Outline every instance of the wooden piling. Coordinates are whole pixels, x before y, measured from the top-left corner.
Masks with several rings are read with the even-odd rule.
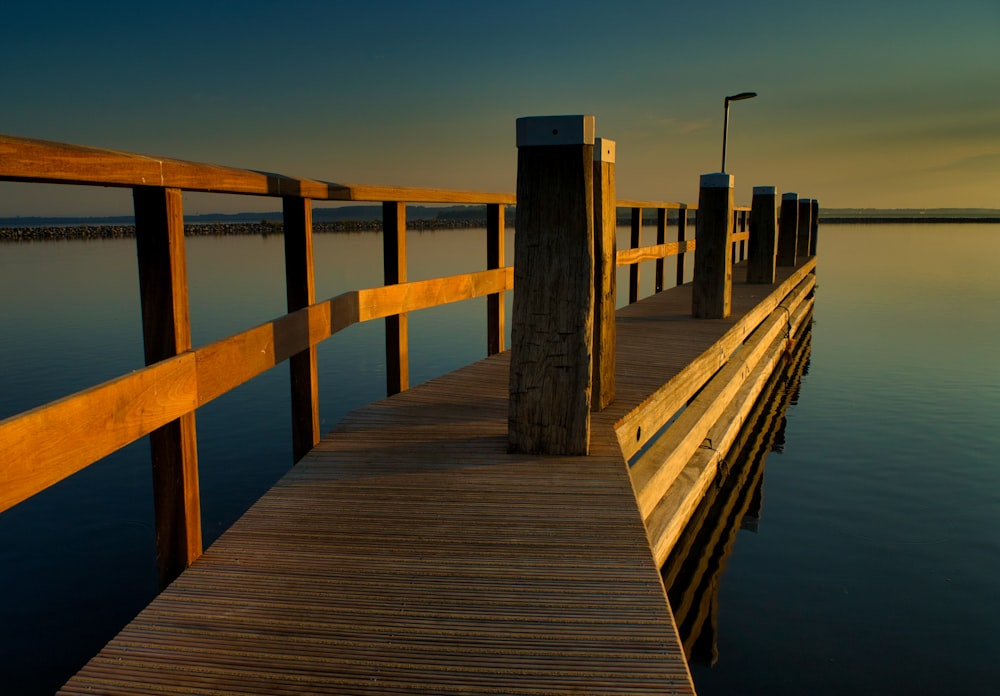
[[[407,282],[406,246],[406,225],[405,202],[383,202],[383,246],[384,282],[385,286]],[[406,313],[385,317],[386,369],[387,395],[391,396],[409,388],[408,352],[408,317]]]
[[[686,205],[682,205],[678,211],[678,219],[677,238],[678,242],[684,242],[686,238],[688,211]],[[676,276],[675,280],[677,286],[683,285],[685,281],[685,263],[686,253],[679,253],[676,257]]]
[[[175,188],[137,187],[133,191],[145,362],[151,365],[191,349],[191,340],[181,191]],[[190,412],[150,433],[150,439],[158,568],[161,587],[165,587],[202,554],[202,543],[195,413]]]
[[[500,204],[487,204],[486,208],[487,212],[487,269],[494,269],[503,268],[505,264],[505,207]],[[505,349],[505,292],[487,295],[487,355],[502,353]]]
[[[697,318],[719,319],[728,317],[730,313],[732,278],[732,260],[731,256],[732,224],[734,217],[734,176],[723,173],[701,175],[699,198],[699,207],[696,233],[695,266],[692,306],[692,315]]]
[[[315,287],[313,251],[312,204],[311,199],[296,197],[284,197],[283,202],[284,240],[287,308],[290,313],[311,305],[315,302]],[[313,346],[290,357],[289,362],[290,379],[293,450],[293,461],[298,463],[320,440],[320,431],[318,389],[318,372],[316,348]]]
[[[797,257],[798,219],[798,194],[789,192],[782,195],[779,222],[777,259],[777,266],[795,266]]]
[[[594,151],[593,184],[594,208],[594,324],[593,329],[591,409],[595,411],[603,410],[615,400],[616,302],[616,237],[617,217],[615,179],[615,141],[596,137]],[[658,274],[658,278],[662,277],[662,269]]]
[[[556,116],[517,119],[518,168],[517,173],[518,214],[515,253],[508,419],[508,449],[513,452],[578,455],[589,454],[594,306],[594,206],[593,202],[594,124],[593,116]]]
[[[819,205],[817,199],[811,199],[811,214],[810,237],[810,250],[813,256],[817,254],[818,225],[819,215]]]
[[[811,200],[806,198],[800,198],[798,208],[797,237],[797,256],[807,257],[811,255],[810,239],[811,225]]]
[[[750,218],[748,248],[747,283],[773,284],[775,280],[777,242],[776,191],[774,186],[754,186]]]

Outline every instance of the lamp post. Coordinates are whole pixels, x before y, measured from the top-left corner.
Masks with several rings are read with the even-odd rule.
[[[726,96],[724,102],[725,115],[724,120],[723,148],[722,157],[722,165],[721,172],[725,174],[726,168],[726,153],[728,129],[729,105],[731,101],[743,100],[753,98],[757,96],[757,92],[744,92],[730,96]]]

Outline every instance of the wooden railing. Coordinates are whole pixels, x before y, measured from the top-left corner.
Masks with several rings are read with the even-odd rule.
[[[132,188],[133,192],[146,367],[0,422],[0,513],[141,437],[150,435],[154,485],[154,502],[161,583],[168,583],[202,552],[195,413],[199,407],[286,360],[290,361],[294,460],[298,460],[319,441],[316,345],[352,324],[381,318],[386,320],[387,393],[392,394],[408,388],[407,312],[487,296],[487,354],[504,351],[504,293],[513,287],[513,268],[504,266],[505,206],[516,203],[513,194],[331,183],[272,174],[0,135],[0,180]],[[188,311],[182,196],[184,191],[267,196],[283,200],[287,315],[207,345],[193,348]],[[382,202],[383,212],[385,286],[347,292],[317,303],[314,284],[312,206],[313,201]],[[486,205],[487,270],[415,282],[406,278],[406,203]],[[656,260],[656,292],[664,288],[663,258],[678,255],[677,283],[683,282],[684,254],[695,250],[694,240],[687,238],[689,205],[618,200],[618,207],[632,208],[632,248],[618,252],[617,264],[630,266],[630,301],[638,300],[639,262]],[[657,245],[639,246],[643,209],[657,209]],[[736,209],[733,253],[743,258],[747,209]],[[667,210],[678,210],[678,241],[666,243]]]
[[[694,229],[695,221],[690,218],[690,213],[697,214],[697,206],[682,203],[626,200],[619,199],[617,203],[618,209],[630,209],[630,248],[617,251],[616,266],[629,266],[628,303],[635,303],[640,298],[640,263],[655,261],[653,290],[656,294],[666,288],[664,259],[671,256],[677,256],[675,285],[683,285],[685,276],[685,254],[696,249],[695,238],[688,239],[688,231]],[[741,207],[735,209],[733,224],[733,263],[746,260],[746,244],[749,237],[748,229],[750,207]],[[656,211],[656,244],[642,246],[641,241],[645,211]],[[671,222],[676,226],[676,241],[667,242],[667,231]],[[670,210],[676,211],[671,221]]]

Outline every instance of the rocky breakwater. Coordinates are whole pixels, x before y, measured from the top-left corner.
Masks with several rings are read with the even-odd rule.
[[[41,226],[0,228],[0,241],[17,242],[34,241],[89,240],[135,238],[135,225],[80,225],[76,226]],[[279,222],[263,221],[259,223],[209,223],[185,225],[185,236],[240,236],[251,235],[264,236],[283,233],[283,225]],[[379,220],[364,220],[358,221],[314,222],[314,233],[381,231],[383,223]],[[406,228],[413,230],[456,229],[484,227],[484,222],[479,220],[439,219],[409,220]]]

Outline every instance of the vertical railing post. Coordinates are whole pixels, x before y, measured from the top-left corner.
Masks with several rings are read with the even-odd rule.
[[[677,242],[686,242],[686,236],[688,212],[686,206],[682,205],[678,211]],[[676,285],[679,286],[683,285],[685,281],[685,264],[686,252],[680,252],[676,257]]]
[[[287,308],[289,313],[308,307],[315,302],[315,289],[313,247],[312,202],[309,198],[283,197],[283,212],[285,267]],[[320,440],[320,430],[318,395],[318,374],[316,348],[312,346],[292,356],[289,360],[291,399],[293,462],[299,462]]]
[[[817,199],[811,199],[811,221],[810,244],[810,250],[812,255],[816,255],[817,253],[818,230],[819,212],[819,205]]]
[[[407,279],[406,246],[406,225],[405,202],[383,202],[383,241],[384,285],[404,283]],[[385,322],[387,395],[391,396],[409,388],[408,343],[408,318],[406,313],[386,317]]]
[[[148,366],[191,349],[191,340],[181,191],[175,188],[137,187],[133,191],[145,361]],[[195,413],[191,412],[152,432],[150,436],[158,569],[161,587],[165,587],[202,554],[202,545]]]
[[[630,248],[635,249],[641,247],[642,213],[642,209],[634,206],[631,210],[631,221]],[[637,262],[629,266],[629,304],[637,302],[639,297],[640,266]]]
[[[739,260],[738,256],[739,242],[734,242],[730,244],[731,250],[731,262],[733,265],[737,264]],[[732,216],[731,225],[731,231],[733,235],[737,234],[739,231],[739,211],[735,211]]]
[[[517,230],[515,252],[508,427],[508,449],[513,452],[580,455],[589,453],[594,305],[594,208],[593,204],[594,116],[553,116],[517,119]]]
[[[777,262],[777,266],[795,266],[797,260],[798,218],[798,194],[789,192],[782,195],[780,211]]]
[[[657,209],[657,221],[656,244],[661,245],[666,244],[667,209],[662,207]],[[665,259],[661,257],[655,260],[654,292],[657,293],[664,291],[665,279]]]
[[[774,186],[754,186],[750,216],[748,248],[747,283],[773,284],[775,280],[777,241],[776,206],[776,190]]]
[[[721,319],[729,316],[731,307],[732,261],[731,253],[734,200],[734,176],[723,173],[701,175],[696,236],[694,285],[692,303],[692,315],[697,318]]]
[[[501,204],[487,204],[486,208],[487,212],[487,270],[503,268],[505,263],[505,207]],[[505,293],[501,292],[487,295],[487,355],[493,355],[503,352],[505,348],[505,309],[504,305]]]
[[[615,176],[615,141],[596,137],[594,149],[593,185],[594,213],[594,282],[593,371],[591,398],[591,411],[600,411],[612,403],[615,397],[616,329],[615,313],[616,297],[616,234],[617,218]]]
[[[810,241],[811,227],[811,199],[799,198],[798,223],[797,255],[804,258],[811,255]]]

